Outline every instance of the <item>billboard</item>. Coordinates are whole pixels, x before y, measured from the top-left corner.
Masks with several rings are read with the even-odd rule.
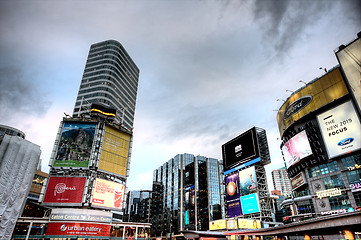
[[[95,184],[93,190],[92,206],[94,207],[107,208],[114,209],[118,209],[118,210],[122,208],[123,201],[125,188],[125,185],[123,184],[97,178],[95,181]]]
[[[240,174],[236,173],[235,174],[225,177],[226,190],[226,194],[227,212],[228,217],[233,217],[242,215],[242,212],[239,199],[240,195],[239,184],[239,175]]]
[[[77,236],[87,236],[108,237],[110,236],[110,232],[111,226],[109,225],[104,224],[86,223],[76,222],[78,223],[66,222],[49,222],[47,228],[46,235],[49,236],[62,236],[66,235]]]
[[[77,221],[94,222],[98,222],[111,223],[112,219],[112,214],[113,213],[100,210],[81,209],[73,208],[55,208],[51,210],[51,214],[49,218],[50,221]]]
[[[315,80],[300,90],[292,94],[285,102],[281,107],[278,112],[277,117],[278,127],[280,132],[281,138],[287,128],[296,121],[311,112],[347,94],[348,91],[341,74],[340,68],[334,68],[326,74],[320,78]]]
[[[226,229],[227,227],[227,220],[225,219],[220,219],[218,220],[210,221],[209,224],[209,230],[219,230]]]
[[[317,118],[321,131],[328,155],[329,159],[357,150],[361,148],[361,132],[360,121],[350,100],[330,110],[318,115]]]
[[[247,194],[253,193],[257,191],[257,182],[255,168],[254,166],[251,167],[246,169],[239,172],[239,180],[240,192],[242,196],[245,195],[249,195]]]
[[[305,131],[305,129],[294,136],[283,145],[282,150],[282,151],[287,167],[288,168],[296,163],[302,159],[313,154]]]
[[[53,163],[53,167],[88,167],[89,164],[89,160],[93,143],[96,126],[96,123],[74,122],[64,122],[62,130],[56,155]]]
[[[303,172],[300,172],[300,173],[296,175],[296,176],[291,179],[291,185],[293,190],[297,189],[299,187],[303,186],[306,182],[305,177]]]
[[[222,151],[224,163],[224,170],[226,171],[231,169],[243,163],[247,162],[260,156],[257,141],[256,131],[254,127],[239,136],[226,143],[222,147]]]
[[[260,229],[261,227],[261,222],[259,220],[243,219],[239,218],[238,221],[238,228],[241,229]]]
[[[242,208],[243,214],[249,214],[253,213],[260,212],[258,193],[251,193],[253,194],[246,195],[241,197],[240,200]]]
[[[105,132],[103,140],[99,164],[98,169],[101,170],[123,176],[125,177],[126,175],[129,151],[130,141],[131,135],[127,133],[121,131],[107,125],[105,128]]]
[[[49,179],[44,198],[43,203],[54,206],[57,205],[75,205],[77,206],[82,204],[82,200],[85,186],[86,182],[86,177],[50,177]]]

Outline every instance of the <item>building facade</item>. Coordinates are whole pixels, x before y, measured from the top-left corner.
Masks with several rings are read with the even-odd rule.
[[[137,191],[129,191],[126,196],[124,212],[124,216],[123,220],[126,222],[139,222],[150,223],[151,198],[151,191],[149,190],[141,190]]]
[[[315,79],[293,93],[280,108],[277,117],[280,133],[282,140],[281,148],[291,181],[293,192],[281,205],[284,211],[284,222],[292,222],[305,220],[311,218],[357,211],[361,210],[361,171],[359,167],[361,163],[361,135],[360,119],[357,113],[357,106],[345,83],[345,75],[340,67],[336,66],[320,77]]]
[[[285,168],[280,168],[282,169],[272,170],[271,175],[272,173],[272,178],[274,189],[277,190],[281,191],[281,194],[284,195],[288,195],[292,193],[292,189],[290,180],[288,176],[287,169]]]
[[[134,120],[135,109],[139,76],[139,69],[133,61],[120,43],[114,40],[109,40],[91,45],[83,75],[73,113],[73,117],[78,117],[82,114],[88,113],[92,103],[100,104],[112,109],[116,109],[117,114],[116,121],[128,129],[132,129]]]
[[[151,211],[152,235],[155,236],[176,235],[185,230],[196,230],[205,231],[209,229],[209,221],[220,219],[225,215],[222,209],[223,202],[222,193],[223,171],[221,162],[217,159],[194,155],[185,153],[186,154],[179,154],[165,163],[153,172],[153,182]]]

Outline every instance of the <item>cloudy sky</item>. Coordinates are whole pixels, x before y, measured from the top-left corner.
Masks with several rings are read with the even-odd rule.
[[[39,145],[42,151],[43,171],[49,171],[48,164],[59,124],[65,113],[71,114],[75,102],[90,45],[104,40],[113,39],[120,41],[139,68],[140,76],[136,109],[133,152],[128,186],[130,190],[151,189],[152,171],[179,153],[188,153],[221,159],[221,145],[254,126],[264,128],[267,133],[272,162],[266,168],[269,177],[271,170],[283,167],[279,146],[280,142],[276,119],[276,114],[282,102],[276,99],[286,99],[290,94],[286,89],[294,91],[303,86],[300,80],[308,82],[323,74],[319,67],[330,68],[338,64],[333,51],[340,45],[350,42],[361,29],[361,8],[359,0],[187,0],[87,1],[83,0],[71,1],[0,0],[0,124],[12,126],[25,132],[27,139]],[[270,191],[274,187],[269,180]]]

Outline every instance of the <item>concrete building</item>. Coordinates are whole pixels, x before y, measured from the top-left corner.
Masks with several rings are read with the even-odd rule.
[[[134,120],[135,109],[139,76],[139,69],[128,54],[122,45],[118,41],[112,40],[109,40],[91,45],[88,56],[82,79],[75,105],[73,113],[73,117],[78,117],[82,114],[88,113],[92,103],[100,104],[112,109],[116,109],[117,114],[116,121],[128,129],[132,129]]]
[[[224,213],[222,210],[223,200],[222,196],[223,190],[223,185],[222,164],[220,160],[184,153],[186,154],[179,154],[165,163],[153,172],[153,178],[152,201],[151,210],[152,236],[179,235],[181,231],[188,229],[205,231],[209,229],[209,222],[224,217]]]
[[[277,190],[281,191],[281,194],[285,196],[291,194],[292,192],[291,182],[288,176],[287,169],[285,168],[280,168],[282,169],[272,170],[271,175],[272,173],[272,178],[274,189]]]

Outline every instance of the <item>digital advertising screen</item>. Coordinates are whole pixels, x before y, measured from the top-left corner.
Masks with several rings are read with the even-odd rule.
[[[227,220],[225,219],[221,219],[217,220],[211,221],[209,223],[209,230],[216,230],[227,229]]]
[[[243,219],[239,218],[238,221],[238,228],[241,229],[260,229],[261,227],[261,222],[259,220],[247,219]]]
[[[287,168],[288,168],[296,163],[302,159],[311,155],[312,155],[312,151],[308,140],[307,135],[305,130],[304,130],[294,136],[283,145],[282,150],[283,155],[286,162]]]
[[[255,128],[252,128],[239,136],[226,143],[222,147],[222,151],[224,163],[224,170],[226,171],[231,169],[241,164],[256,158],[259,157],[259,151],[257,142],[257,138]]]
[[[237,199],[239,199],[240,195],[239,186],[239,177],[238,173],[236,173],[225,177],[226,191],[226,201],[231,201]]]
[[[241,206],[240,201],[241,200],[237,199],[232,201],[228,201],[226,202],[227,208],[227,216],[230,218],[243,215]]]
[[[240,200],[242,208],[243,214],[248,214],[260,212],[258,193],[251,193],[253,194],[246,195],[241,197]]]
[[[48,183],[45,194],[43,202],[48,205],[73,205],[77,206],[82,204],[82,200],[85,186],[86,182],[86,177],[50,177]]]
[[[53,167],[88,167],[96,127],[97,123],[71,122],[64,122],[61,135],[60,137],[56,155],[53,163]]]
[[[127,165],[128,161],[129,150],[131,135],[127,133],[121,131],[109,126],[106,126],[103,141],[101,152],[100,160],[98,168],[101,170],[123,176],[126,176]]]
[[[92,206],[95,207],[105,208],[116,209],[121,209],[122,207],[124,196],[125,189],[125,185],[123,184],[97,178],[95,181],[95,185],[93,191]]]
[[[239,172],[239,182],[241,195],[247,195],[251,193],[253,193],[257,191],[257,180],[256,176],[255,167],[253,166],[251,167],[246,169]]]
[[[357,150],[361,148],[361,132],[360,121],[350,100],[330,110],[318,115],[317,118],[321,131],[322,135],[326,148],[329,159]]]

